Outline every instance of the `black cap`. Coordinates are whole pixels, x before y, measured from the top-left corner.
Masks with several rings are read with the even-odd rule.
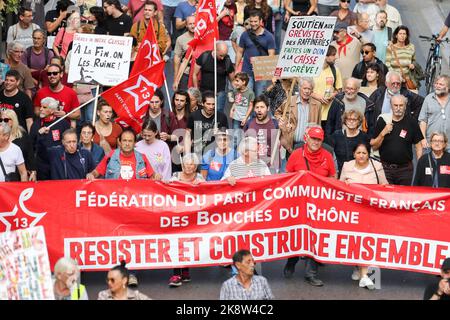
[[[445,259],[441,267],[441,270],[445,271],[450,270],[450,257],[449,257]]]
[[[346,30],[349,25],[348,24],[348,23],[341,21],[340,21],[336,23],[334,28],[334,32],[340,31],[340,30],[344,29]]]

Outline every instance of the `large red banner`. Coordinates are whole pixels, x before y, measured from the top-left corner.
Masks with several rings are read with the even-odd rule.
[[[51,265],[61,256],[70,255],[86,270],[107,270],[125,258],[130,268],[142,269],[205,266],[229,264],[235,251],[247,247],[258,261],[269,261],[297,255],[310,256],[321,262],[355,265],[366,265],[428,273],[437,273],[444,258],[450,256],[450,190],[395,186],[350,185],[306,172],[240,180],[233,187],[224,182],[213,182],[192,186],[180,183],[165,184],[161,182],[132,180],[56,181],[32,183],[0,183],[0,232],[38,225],[44,226]]]

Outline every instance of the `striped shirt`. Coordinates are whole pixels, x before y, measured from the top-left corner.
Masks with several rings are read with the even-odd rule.
[[[245,289],[241,283],[237,280],[236,275],[223,283],[220,293],[220,300],[270,300],[274,299],[271,289],[266,278],[262,276],[254,275],[251,280],[251,284],[249,288]]]
[[[242,157],[239,158],[231,162],[224,174],[222,180],[232,176],[238,179],[241,178],[259,177],[267,175],[271,175],[270,171],[265,162],[260,159],[256,160],[256,161],[249,164],[245,163]]]

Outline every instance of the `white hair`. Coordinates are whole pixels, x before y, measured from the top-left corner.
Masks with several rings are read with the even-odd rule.
[[[241,141],[238,147],[238,153],[241,155],[243,155],[245,151],[250,149],[251,147],[256,148],[257,148],[258,143],[256,138],[251,136],[248,136],[241,140]]]
[[[56,110],[59,106],[59,101],[51,97],[46,97],[41,100],[41,105],[46,105],[47,107],[51,109],[55,109]]]
[[[299,80],[299,87],[302,87],[305,82],[309,83],[311,86],[313,90],[314,88],[314,82],[313,78],[309,77],[300,77]]]
[[[192,162],[196,165],[198,165],[200,162],[198,156],[194,153],[187,153],[189,154],[185,154],[182,158],[182,163],[184,164],[188,162]]]
[[[388,82],[391,83],[391,79],[394,75],[395,76],[399,77],[400,81],[403,81],[403,79],[400,73],[395,71],[389,71],[386,75],[385,79],[387,85]]]
[[[61,257],[56,263],[54,267],[54,273],[55,275],[59,274],[64,273],[68,270],[73,268],[75,269],[77,273],[79,273],[79,269],[76,261],[73,259],[66,257]]]
[[[23,44],[17,41],[13,41],[7,44],[7,52],[8,56],[12,51],[19,49],[20,50],[24,50],[25,48]]]

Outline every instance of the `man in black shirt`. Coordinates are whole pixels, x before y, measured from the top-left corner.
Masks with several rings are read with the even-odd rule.
[[[51,179],[54,180],[79,179],[85,179],[87,174],[95,169],[95,165],[91,153],[85,149],[78,149],[77,133],[75,129],[72,128],[65,131],[62,135],[62,145],[54,146],[48,149],[48,153],[50,162],[51,174]]]
[[[133,24],[131,17],[123,13],[122,7],[119,0],[105,0],[103,6],[104,10],[107,16],[106,23],[107,30],[109,35],[122,36],[129,36],[131,28]]]
[[[415,145],[416,155],[418,159],[422,156],[422,147],[421,142],[424,138],[417,121],[406,113],[407,98],[401,95],[396,95],[391,98],[392,120],[387,122],[384,117],[378,118],[375,128],[374,137],[376,138],[371,139],[370,143],[374,150],[379,150],[381,160],[386,177],[390,184],[403,185],[411,185],[413,173],[413,166],[412,161],[413,157],[412,150],[412,146]]]
[[[210,91],[206,91],[203,95],[202,102],[203,100],[203,108],[192,113],[189,116],[186,130],[184,148],[185,152],[189,152],[192,148],[192,143],[194,147],[193,151],[202,155],[203,156],[202,152],[207,152],[206,146],[212,143],[207,142],[213,139],[215,129],[219,129],[221,130],[228,129],[228,120],[224,113],[217,111],[217,125],[215,118],[215,100],[214,93]]]
[[[446,258],[443,263],[441,267],[441,277],[437,283],[430,284],[425,290],[423,300],[450,300],[450,258]]]
[[[21,126],[29,132],[33,121],[33,113],[32,102],[28,95],[18,89],[20,82],[20,75],[18,71],[14,70],[9,70],[6,74],[3,88],[5,89],[0,92],[0,109],[8,109],[13,110],[16,114],[18,118],[19,124]]]
[[[67,10],[73,3],[69,0],[59,0],[56,5],[56,9],[48,11],[45,16],[45,23],[47,31],[47,35],[55,37],[58,33],[59,29],[66,26],[66,18],[68,13]]]
[[[228,53],[228,48],[226,43],[222,41],[218,41],[216,45],[217,55],[217,105],[218,111],[223,112],[226,100],[226,94],[225,90],[227,75],[232,82],[234,76],[234,68]],[[213,49],[202,53],[196,60],[194,69],[193,82],[194,87],[199,87],[201,92],[208,91],[214,91],[214,61],[215,57]],[[200,86],[199,85],[198,74],[201,73]]]

